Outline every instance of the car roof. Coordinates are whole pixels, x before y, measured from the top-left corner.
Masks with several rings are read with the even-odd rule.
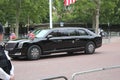
[[[56,28],[53,28],[49,30],[54,30],[65,29],[84,29],[86,28],[78,27],[60,27]]]
[[[86,28],[80,27],[55,27],[57,28],[47,29],[41,29],[44,30],[48,30],[50,32],[55,30],[59,30],[72,29],[82,29],[86,31],[90,34],[93,35],[97,35],[95,33]],[[39,29],[38,28],[38,30],[39,30]]]
[[[50,28],[46,29],[44,30],[52,30],[65,29],[85,29],[87,28],[79,27],[55,27],[57,28],[53,28],[49,29]],[[36,29],[39,30],[41,28]]]
[[[86,31],[90,31],[86,28],[80,27],[55,27],[57,28],[45,29],[36,29],[39,30],[48,30],[50,32],[55,30],[59,30],[72,29],[82,29]]]

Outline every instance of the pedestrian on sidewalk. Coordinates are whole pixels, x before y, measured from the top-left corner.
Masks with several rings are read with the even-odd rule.
[[[0,23],[0,80],[14,80],[14,68],[12,64],[11,63],[10,57],[8,56],[7,51],[6,53],[2,44],[1,46],[2,43],[4,31],[3,27]]]

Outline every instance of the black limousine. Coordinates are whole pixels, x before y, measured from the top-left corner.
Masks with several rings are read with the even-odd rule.
[[[13,58],[22,57],[26,57],[33,60],[35,59],[39,59],[42,55],[47,55],[53,53],[63,52],[67,52],[69,54],[74,53],[72,52],[83,51],[87,54],[91,54],[94,53],[96,48],[101,47],[102,43],[102,38],[98,35],[97,35],[89,30],[84,28],[78,28],[68,27],[66,28],[60,28],[46,29],[40,30],[42,29],[38,29],[32,32],[35,34],[35,38],[31,40],[32,39],[24,39],[9,41],[6,44],[5,49],[9,52],[9,56],[11,56]]]

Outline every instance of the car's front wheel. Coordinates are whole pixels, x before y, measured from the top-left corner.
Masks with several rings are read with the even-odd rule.
[[[95,51],[95,46],[94,42],[91,41],[87,43],[85,47],[85,53],[89,54],[93,54]]]
[[[31,60],[35,60],[40,58],[41,52],[41,48],[40,47],[36,45],[32,45],[32,46],[28,48],[27,58]]]

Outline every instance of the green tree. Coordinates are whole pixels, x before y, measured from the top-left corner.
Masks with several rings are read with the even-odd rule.
[[[15,25],[16,27],[15,33],[18,35],[19,27],[19,23],[27,24],[30,23],[28,24],[33,24],[44,23],[49,21],[48,16],[49,13],[48,6],[49,8],[48,4],[48,0],[0,0],[0,21],[4,24],[8,21],[9,24],[11,25]]]
[[[76,3],[71,5],[67,7],[64,7],[63,2],[62,0],[54,0],[54,3],[53,3],[56,8],[57,9],[55,14],[57,14],[52,16],[55,18],[55,22],[59,22],[59,20],[63,20],[65,22],[81,23],[86,23],[84,24],[88,23],[93,24],[93,28],[95,28],[97,32],[97,30],[99,26],[99,22],[100,24],[104,23],[108,23],[108,22],[112,24],[119,24],[120,22],[120,0],[77,0]]]
[[[100,15],[101,13],[100,18],[100,22],[103,23],[108,23],[108,22],[112,24],[119,24],[120,22],[120,7],[119,3],[120,5],[120,0],[113,0],[115,1],[111,0],[106,0],[108,1],[103,1],[101,5],[101,10]]]
[[[62,21],[66,22],[81,23],[88,23],[93,24],[93,27],[97,30],[99,23],[108,23],[108,22],[112,24],[119,24],[120,22],[120,0],[77,0],[75,4],[71,4],[70,6],[66,7],[64,6],[63,1],[65,0],[53,0],[53,22],[58,22]],[[24,25],[44,23],[49,22],[49,4],[48,0],[0,0],[0,21],[3,25],[4,24],[7,22],[11,25],[15,25],[16,27],[16,33],[18,33],[19,25],[19,23],[22,23]]]

